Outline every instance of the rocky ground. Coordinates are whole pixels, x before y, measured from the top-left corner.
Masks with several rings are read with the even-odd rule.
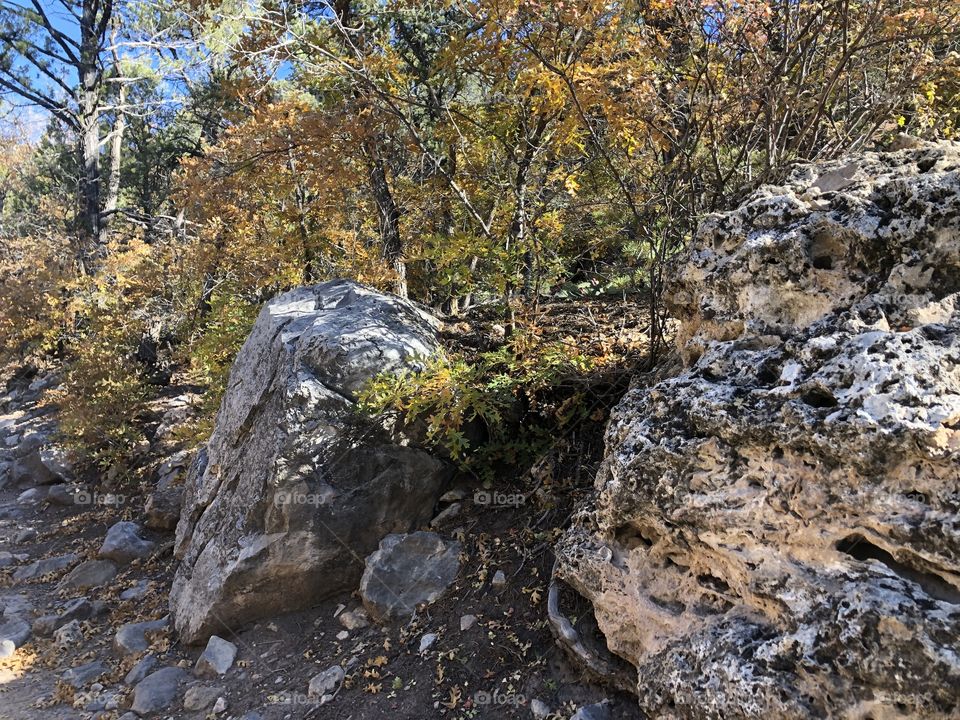
[[[0,410],[0,718],[501,718],[725,720],[732,718],[957,718],[960,618],[960,146],[944,144],[796,168],[783,186],[761,188],[736,210],[707,218],[667,296],[677,323],[678,352],[672,361],[599,398],[598,407],[526,472],[483,484],[419,445],[417,422],[399,425],[356,413],[357,391],[381,369],[415,369],[454,334],[466,348],[489,346],[469,328],[448,328],[408,303],[345,280],[285,292],[265,305],[234,365],[214,432],[194,457],[175,444],[176,427],[190,419],[191,392],[169,387],[156,409],[139,485],[99,476],[76,477],[56,434],[55,373],[23,374],[9,383]],[[602,329],[589,303],[581,303],[569,323],[578,346],[639,331],[634,318]]]
[[[164,513],[164,499],[180,492],[185,459],[173,451],[142,486],[122,486],[108,493],[96,477],[76,482],[64,461],[58,466],[46,450],[34,454],[30,446],[55,447],[56,415],[42,401],[56,380],[42,376],[13,381],[0,401],[0,440],[6,447],[5,485],[0,493],[0,633],[13,639],[0,650],[0,719],[180,717],[279,718],[622,718],[640,717],[631,696],[594,684],[574,667],[553,639],[545,613],[554,539],[589,486],[599,461],[599,424],[577,430],[517,484],[482,487],[469,478],[457,479],[431,515],[439,516],[423,528],[459,544],[460,569],[453,584],[439,600],[410,617],[378,625],[367,617],[358,592],[343,592],[301,612],[280,614],[212,639],[214,647],[180,645],[169,621],[169,594],[173,571],[173,519]],[[174,399],[161,426],[184,420],[180,399]],[[345,556],[342,561],[362,566],[364,558]],[[587,611],[577,624],[586,632],[590,619]]]

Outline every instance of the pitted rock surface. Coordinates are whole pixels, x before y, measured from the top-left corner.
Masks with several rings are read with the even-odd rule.
[[[357,393],[377,374],[418,368],[437,351],[436,321],[410,303],[378,293],[350,281],[334,281],[285,293],[265,305],[235,362],[210,442],[191,468],[184,491],[183,510],[177,527],[175,552],[181,559],[171,591],[171,610],[180,639],[198,644],[214,633],[272,614],[305,608],[332,594],[358,587],[364,559],[386,534],[407,532],[428,521],[449,471],[443,463],[420,449],[395,443],[382,428],[360,418],[355,406]]]
[[[607,456],[596,480],[596,497],[579,514],[558,547],[557,576],[590,600],[609,649],[636,667],[639,704],[652,718],[956,717],[960,703],[960,306],[960,146],[945,144],[797,168],[782,187],[764,187],[733,212],[709,217],[702,225],[670,294],[684,369],[671,378],[629,391],[613,414],[607,433]]]

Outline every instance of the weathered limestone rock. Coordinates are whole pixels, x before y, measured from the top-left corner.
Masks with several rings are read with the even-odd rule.
[[[13,483],[22,487],[52,484],[58,480],[58,476],[47,467],[42,458],[40,448],[36,448],[14,459],[11,469]]]
[[[148,495],[145,505],[145,525],[151,529],[175,530],[179,518],[183,497],[184,483],[194,457],[192,452],[180,451],[168,458],[157,470],[157,479],[154,490]]]
[[[66,450],[53,442],[55,426],[48,418],[28,416],[18,427],[22,434],[15,436],[17,441],[14,447],[14,456],[9,470],[12,482],[22,487],[30,487],[68,481],[73,477],[73,470]]]
[[[334,665],[322,672],[316,675],[310,680],[308,690],[308,697],[313,698],[320,698],[324,696],[335,692],[343,681],[345,676],[343,668],[339,665]]]
[[[419,605],[432,603],[438,599],[454,581],[459,571],[460,543],[448,541],[433,533],[421,531],[405,535],[393,534],[383,539],[377,551],[368,556],[360,587],[364,606],[371,617],[380,622],[412,616]]]
[[[72,620],[57,629],[53,634],[55,644],[60,648],[66,648],[78,645],[83,642],[84,636],[79,620]]]
[[[614,413],[607,431],[607,456],[596,481],[596,499],[581,512],[558,548],[557,576],[591,601],[609,649],[637,668],[639,705],[652,718],[954,717],[960,707],[960,522],[960,146],[947,144],[798,168],[783,187],[763,188],[734,212],[710,217],[703,223],[670,294],[685,369],[670,379],[630,390]]]
[[[362,560],[387,533],[407,531],[427,521],[448,473],[444,464],[423,451],[393,443],[383,430],[361,419],[355,408],[356,393],[376,374],[416,368],[437,349],[434,320],[408,303],[346,281],[334,281],[285,293],[266,304],[235,363],[207,452],[200,452],[188,476],[174,550],[181,561],[172,586],[171,609],[181,640],[198,644],[214,632],[272,614],[306,607],[331,594],[355,588],[362,571]]]
[[[160,530],[175,530],[179,518],[183,495],[183,487],[175,485],[166,488],[153,490],[148,496],[145,502],[144,513],[144,523],[148,528]]]
[[[207,709],[215,703],[218,697],[224,694],[224,688],[220,686],[215,686],[200,684],[196,684],[189,687],[184,694],[184,710],[193,712]]]
[[[346,629],[351,631],[361,629],[369,626],[369,620],[366,612],[362,607],[355,610],[344,612],[337,617],[339,623]]]
[[[163,490],[176,485],[182,485],[185,480],[191,464],[192,464],[193,453],[190,451],[179,451],[168,458],[163,462],[157,470],[155,487],[159,490]]]

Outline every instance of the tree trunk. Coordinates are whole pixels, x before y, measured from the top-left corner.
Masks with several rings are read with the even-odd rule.
[[[312,244],[311,234],[307,219],[307,207],[309,200],[309,194],[299,174],[295,156],[292,149],[293,139],[288,135],[288,141],[291,145],[287,152],[288,159],[287,166],[293,180],[294,188],[294,200],[297,213],[297,223],[301,244],[303,263],[303,278],[305,283],[310,284],[316,282],[319,276],[318,259]]]
[[[89,0],[84,0],[80,26],[80,48],[78,70],[80,85],[78,92],[81,167],[79,220],[80,232],[80,266],[87,273],[101,254],[100,241],[100,134],[99,130],[100,96],[102,74],[99,67],[100,33],[98,26],[102,19],[97,17],[97,4]]]
[[[110,159],[110,166],[106,197],[104,201],[103,212],[100,222],[100,245],[105,246],[109,239],[110,229],[114,221],[114,216],[118,207],[123,144],[123,139],[126,127],[126,119],[123,107],[126,97],[126,87],[121,84],[118,95],[118,108],[114,127],[111,136]]]
[[[80,227],[81,262],[88,270],[91,263],[99,255],[100,221],[100,186],[98,109],[95,102],[90,100],[85,92],[82,101],[83,110],[80,143],[80,162],[81,162],[79,223]]]
[[[368,140],[365,144],[370,186],[377,207],[381,241],[382,256],[391,263],[396,276],[394,292],[403,299],[408,296],[406,272],[406,264],[403,252],[403,245],[399,227],[400,213],[389,186],[384,165],[373,142]]]

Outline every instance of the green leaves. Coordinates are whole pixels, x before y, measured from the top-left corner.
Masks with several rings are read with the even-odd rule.
[[[425,422],[425,442],[444,451],[465,470],[488,479],[504,466],[521,467],[531,462],[554,442],[557,434],[572,423],[586,416],[588,409],[585,395],[567,382],[590,371],[595,361],[572,350],[564,343],[546,343],[531,351],[521,350],[526,341],[516,340],[496,350],[480,354],[471,362],[461,357],[442,356],[429,362],[423,372],[379,375],[365,388],[360,397],[359,408],[369,415],[392,414],[412,429]]]

